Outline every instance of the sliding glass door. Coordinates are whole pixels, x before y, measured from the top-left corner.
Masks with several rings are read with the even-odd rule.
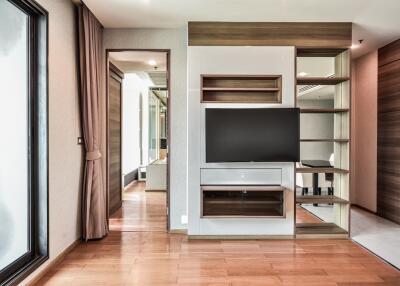
[[[40,67],[40,62],[44,63],[47,58],[47,46],[40,42],[39,34],[48,30],[39,30],[44,26],[34,4],[27,1],[17,1],[1,0],[0,5],[0,131],[1,136],[0,145],[0,284],[16,277],[25,268],[36,259],[47,254],[47,239],[45,245],[39,246],[40,220],[47,228],[47,218],[43,215],[43,211],[47,212],[47,87],[42,84],[47,82],[47,71]],[[38,49],[43,46],[45,54]],[[44,210],[39,210],[40,205]],[[39,170],[40,165],[43,169]]]
[[[2,89],[0,101],[0,134],[4,135],[0,141],[0,220],[3,224],[0,228],[0,270],[4,268],[29,252],[29,216],[28,211],[30,207],[29,202],[29,167],[30,153],[29,147],[30,143],[29,118],[29,99],[28,72],[29,68],[28,59],[29,50],[28,41],[28,26],[29,16],[8,1],[0,1],[0,17],[6,26],[1,25],[4,33],[0,45],[0,85]]]

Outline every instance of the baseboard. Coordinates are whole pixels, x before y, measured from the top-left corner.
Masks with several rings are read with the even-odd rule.
[[[188,238],[194,240],[200,239],[221,240],[272,240],[293,239],[294,239],[294,235],[188,235]]]
[[[138,179],[138,169],[136,169],[134,170],[129,173],[124,175],[124,187],[127,187],[129,184]]]
[[[79,239],[75,241],[70,245],[63,251],[58,255],[48,264],[41,270],[30,280],[25,284],[22,285],[29,286],[33,286],[37,283],[53,268],[63,261],[67,254],[68,254],[82,241]]]
[[[166,192],[166,189],[145,189],[146,192]]]
[[[187,229],[170,229],[169,232],[171,234],[187,234]]]
[[[364,207],[357,204],[351,204],[351,207],[355,207],[367,212],[371,213],[372,214],[377,215],[377,212],[372,211],[369,209]]]

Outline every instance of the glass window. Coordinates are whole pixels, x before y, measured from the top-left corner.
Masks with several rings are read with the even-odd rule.
[[[29,182],[28,169],[29,143],[28,112],[28,30],[28,16],[18,8],[7,1],[0,1],[0,26],[1,32],[0,53],[0,85],[2,89],[0,96],[0,134],[4,135],[0,143],[0,220],[3,224],[0,228],[0,269],[3,269],[29,251],[28,222],[29,218],[28,213],[29,206],[28,201],[29,194],[28,187]]]
[[[2,136],[0,142],[0,284],[15,284],[19,282],[42,263],[48,256],[47,226],[48,226],[47,143],[47,12],[31,0],[20,1],[14,0],[1,0],[0,5],[0,85],[2,89],[0,93],[0,132]]]

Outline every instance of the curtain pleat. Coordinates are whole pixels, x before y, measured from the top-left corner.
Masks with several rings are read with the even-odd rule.
[[[102,164],[101,143],[101,109],[100,105],[103,98],[103,88],[104,72],[102,53],[103,53],[102,38],[103,28],[101,24],[85,5],[81,4],[79,7],[79,42],[80,64],[80,89],[82,121],[82,127],[86,153],[85,160],[82,200],[82,235],[84,240],[97,239],[106,236],[109,230],[108,225],[108,209],[106,189],[104,185]]]

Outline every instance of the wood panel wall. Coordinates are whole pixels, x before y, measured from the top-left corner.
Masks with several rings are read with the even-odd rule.
[[[188,27],[188,40],[189,46],[287,46],[331,48],[347,48],[351,46],[352,32],[352,23],[344,22],[337,23],[333,22],[233,22],[189,22]]]
[[[108,119],[108,153],[109,151],[108,169],[109,204],[109,214],[111,215],[122,206],[122,152],[121,148],[122,124],[121,102],[122,98],[122,82],[123,74],[115,66],[110,63],[110,68],[109,72],[108,85],[109,90],[108,93],[108,110],[109,108]]]
[[[395,222],[400,223],[400,40],[398,40],[378,50],[378,153],[377,200],[377,211],[379,215]]]

